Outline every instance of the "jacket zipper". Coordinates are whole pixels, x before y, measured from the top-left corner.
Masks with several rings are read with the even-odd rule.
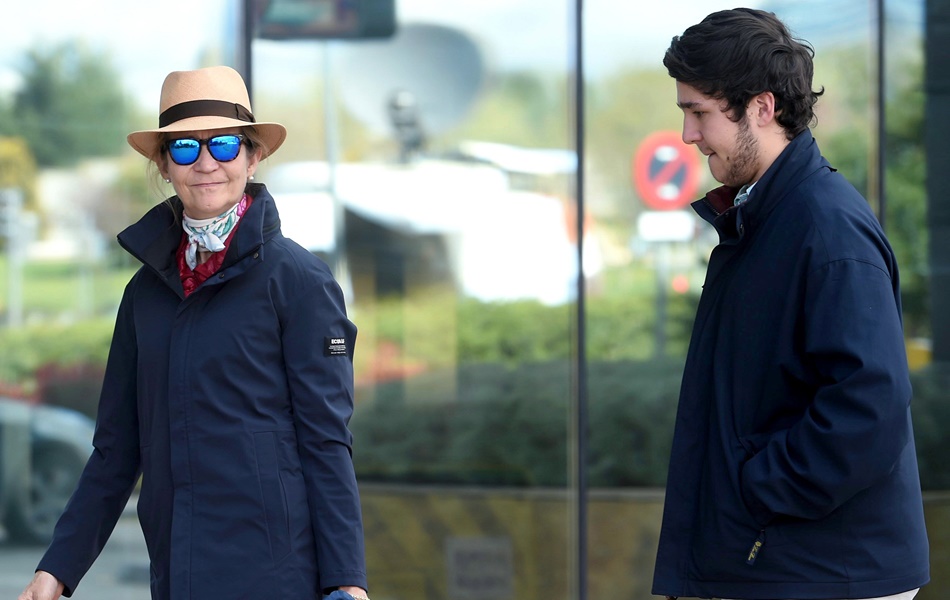
[[[758,554],[765,543],[765,529],[759,531],[759,533],[748,554],[746,562],[749,566],[754,564]]]

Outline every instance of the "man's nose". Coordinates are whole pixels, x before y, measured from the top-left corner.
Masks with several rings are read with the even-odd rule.
[[[698,128],[686,122],[684,122],[682,137],[683,142],[687,144],[696,144],[703,138]]]

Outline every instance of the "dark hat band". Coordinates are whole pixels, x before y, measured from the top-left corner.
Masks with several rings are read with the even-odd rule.
[[[231,118],[252,123],[256,122],[253,115],[247,108],[239,104],[218,100],[194,100],[177,104],[162,112],[159,118],[159,127],[161,128],[181,120],[188,118],[202,116],[217,116]]]

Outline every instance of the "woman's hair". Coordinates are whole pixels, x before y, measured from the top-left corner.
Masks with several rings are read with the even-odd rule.
[[[814,50],[808,42],[793,37],[785,25],[773,13],[745,8],[710,13],[702,22],[687,29],[682,36],[675,36],[662,61],[670,76],[679,82],[692,86],[705,95],[726,101],[731,120],[738,121],[744,118],[744,110],[751,98],[763,92],[771,92],[775,98],[776,121],[786,130],[786,137],[790,140],[809,127],[815,120],[813,107],[824,90],[812,90]]]

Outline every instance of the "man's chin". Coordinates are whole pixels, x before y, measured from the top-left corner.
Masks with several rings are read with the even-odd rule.
[[[724,179],[728,177],[728,173],[724,173],[724,169],[720,169],[716,159],[716,154],[711,154],[708,158],[708,164],[709,172],[716,181],[720,183],[725,183]]]

